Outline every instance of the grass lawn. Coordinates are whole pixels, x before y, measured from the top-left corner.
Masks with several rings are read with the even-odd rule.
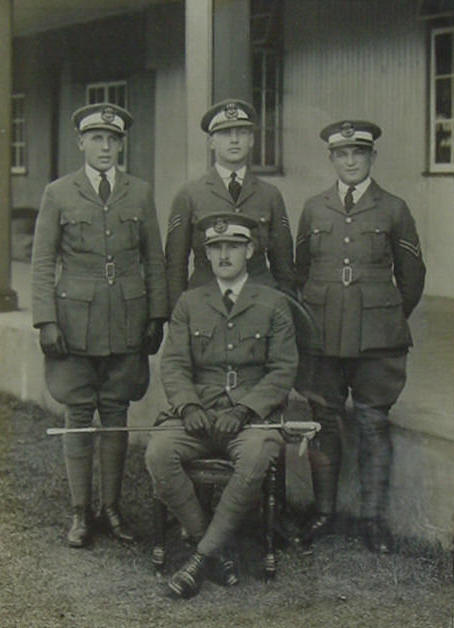
[[[277,579],[268,585],[262,581],[262,550],[256,518],[247,522],[238,543],[241,585],[228,590],[208,580],[197,597],[188,601],[173,601],[166,596],[165,577],[182,563],[190,550],[181,539],[176,524],[169,531],[168,573],[161,577],[154,573],[150,560],[152,532],[150,482],[144,466],[142,446],[130,447],[121,508],[137,535],[137,542],[127,547],[104,536],[96,536],[90,548],[77,550],[66,547],[66,534],[70,521],[69,498],[60,438],[46,436],[45,429],[59,421],[33,405],[20,402],[0,394],[0,628],[24,628],[85,627],[90,628],[181,627],[232,628],[240,627],[369,628],[393,627],[430,628],[454,628],[454,588],[450,555],[437,547],[428,547],[415,540],[397,540],[397,551],[389,556],[377,557],[366,550],[359,539],[335,534],[319,541],[309,553],[295,543],[280,551]],[[294,518],[289,516],[288,525],[294,525]]]

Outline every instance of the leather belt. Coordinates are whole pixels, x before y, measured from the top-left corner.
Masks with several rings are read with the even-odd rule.
[[[369,281],[387,282],[392,280],[392,272],[391,268],[377,267],[362,267],[347,265],[339,267],[319,265],[312,265],[309,274],[309,279],[328,282],[339,282],[346,286],[356,282]]]

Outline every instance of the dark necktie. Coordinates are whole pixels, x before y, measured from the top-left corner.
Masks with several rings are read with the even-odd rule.
[[[224,293],[222,299],[227,310],[230,314],[230,312],[234,304],[234,302],[230,296],[233,292],[231,289],[227,289]]]
[[[233,173],[232,171],[228,187],[231,196],[234,201],[235,202],[236,202],[238,198],[241,191],[241,185],[237,179],[237,175],[234,171]]]
[[[354,205],[353,193],[356,189],[355,186],[349,186],[346,194],[344,198],[344,206],[347,213],[349,213],[350,212]]]
[[[98,192],[101,199],[104,203],[107,201],[110,195],[111,191],[111,187],[106,175],[105,171],[100,173],[101,180],[99,184]]]

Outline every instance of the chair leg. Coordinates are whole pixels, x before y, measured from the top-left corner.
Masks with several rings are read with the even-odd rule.
[[[167,509],[164,503],[160,501],[157,497],[153,497],[152,509],[153,523],[153,547],[151,561],[156,570],[160,572],[163,568],[165,563],[165,541],[166,527]]]
[[[264,484],[264,542],[265,550],[264,569],[265,581],[267,582],[273,579],[276,573],[276,562],[274,542],[274,528],[276,508],[277,503],[276,496],[276,466],[272,464],[267,473]]]

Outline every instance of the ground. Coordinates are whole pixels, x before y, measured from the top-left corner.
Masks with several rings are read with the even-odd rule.
[[[60,421],[34,406],[4,395],[0,399],[0,624],[2,628],[34,628],[75,627],[80,628],[196,627],[208,628],[265,627],[344,628],[368,627],[454,628],[454,585],[451,556],[438,547],[429,547],[413,539],[396,539],[396,553],[379,558],[366,550],[359,539],[343,534],[332,535],[317,543],[310,552],[293,543],[280,551],[277,579],[266,585],[262,580],[262,548],[257,532],[257,521],[249,521],[239,540],[241,586],[227,590],[212,581],[206,582],[198,596],[190,601],[173,601],[166,596],[165,580],[169,573],[183,561],[188,551],[175,525],[170,529],[168,571],[160,578],[154,573],[151,563],[151,486],[143,461],[143,446],[130,447],[124,487],[123,510],[138,536],[135,545],[125,546],[103,536],[96,537],[90,548],[78,550],[68,548],[65,539],[70,519],[68,491],[59,436],[46,436],[46,428]],[[296,525],[297,513],[290,513],[286,517],[290,529]]]

